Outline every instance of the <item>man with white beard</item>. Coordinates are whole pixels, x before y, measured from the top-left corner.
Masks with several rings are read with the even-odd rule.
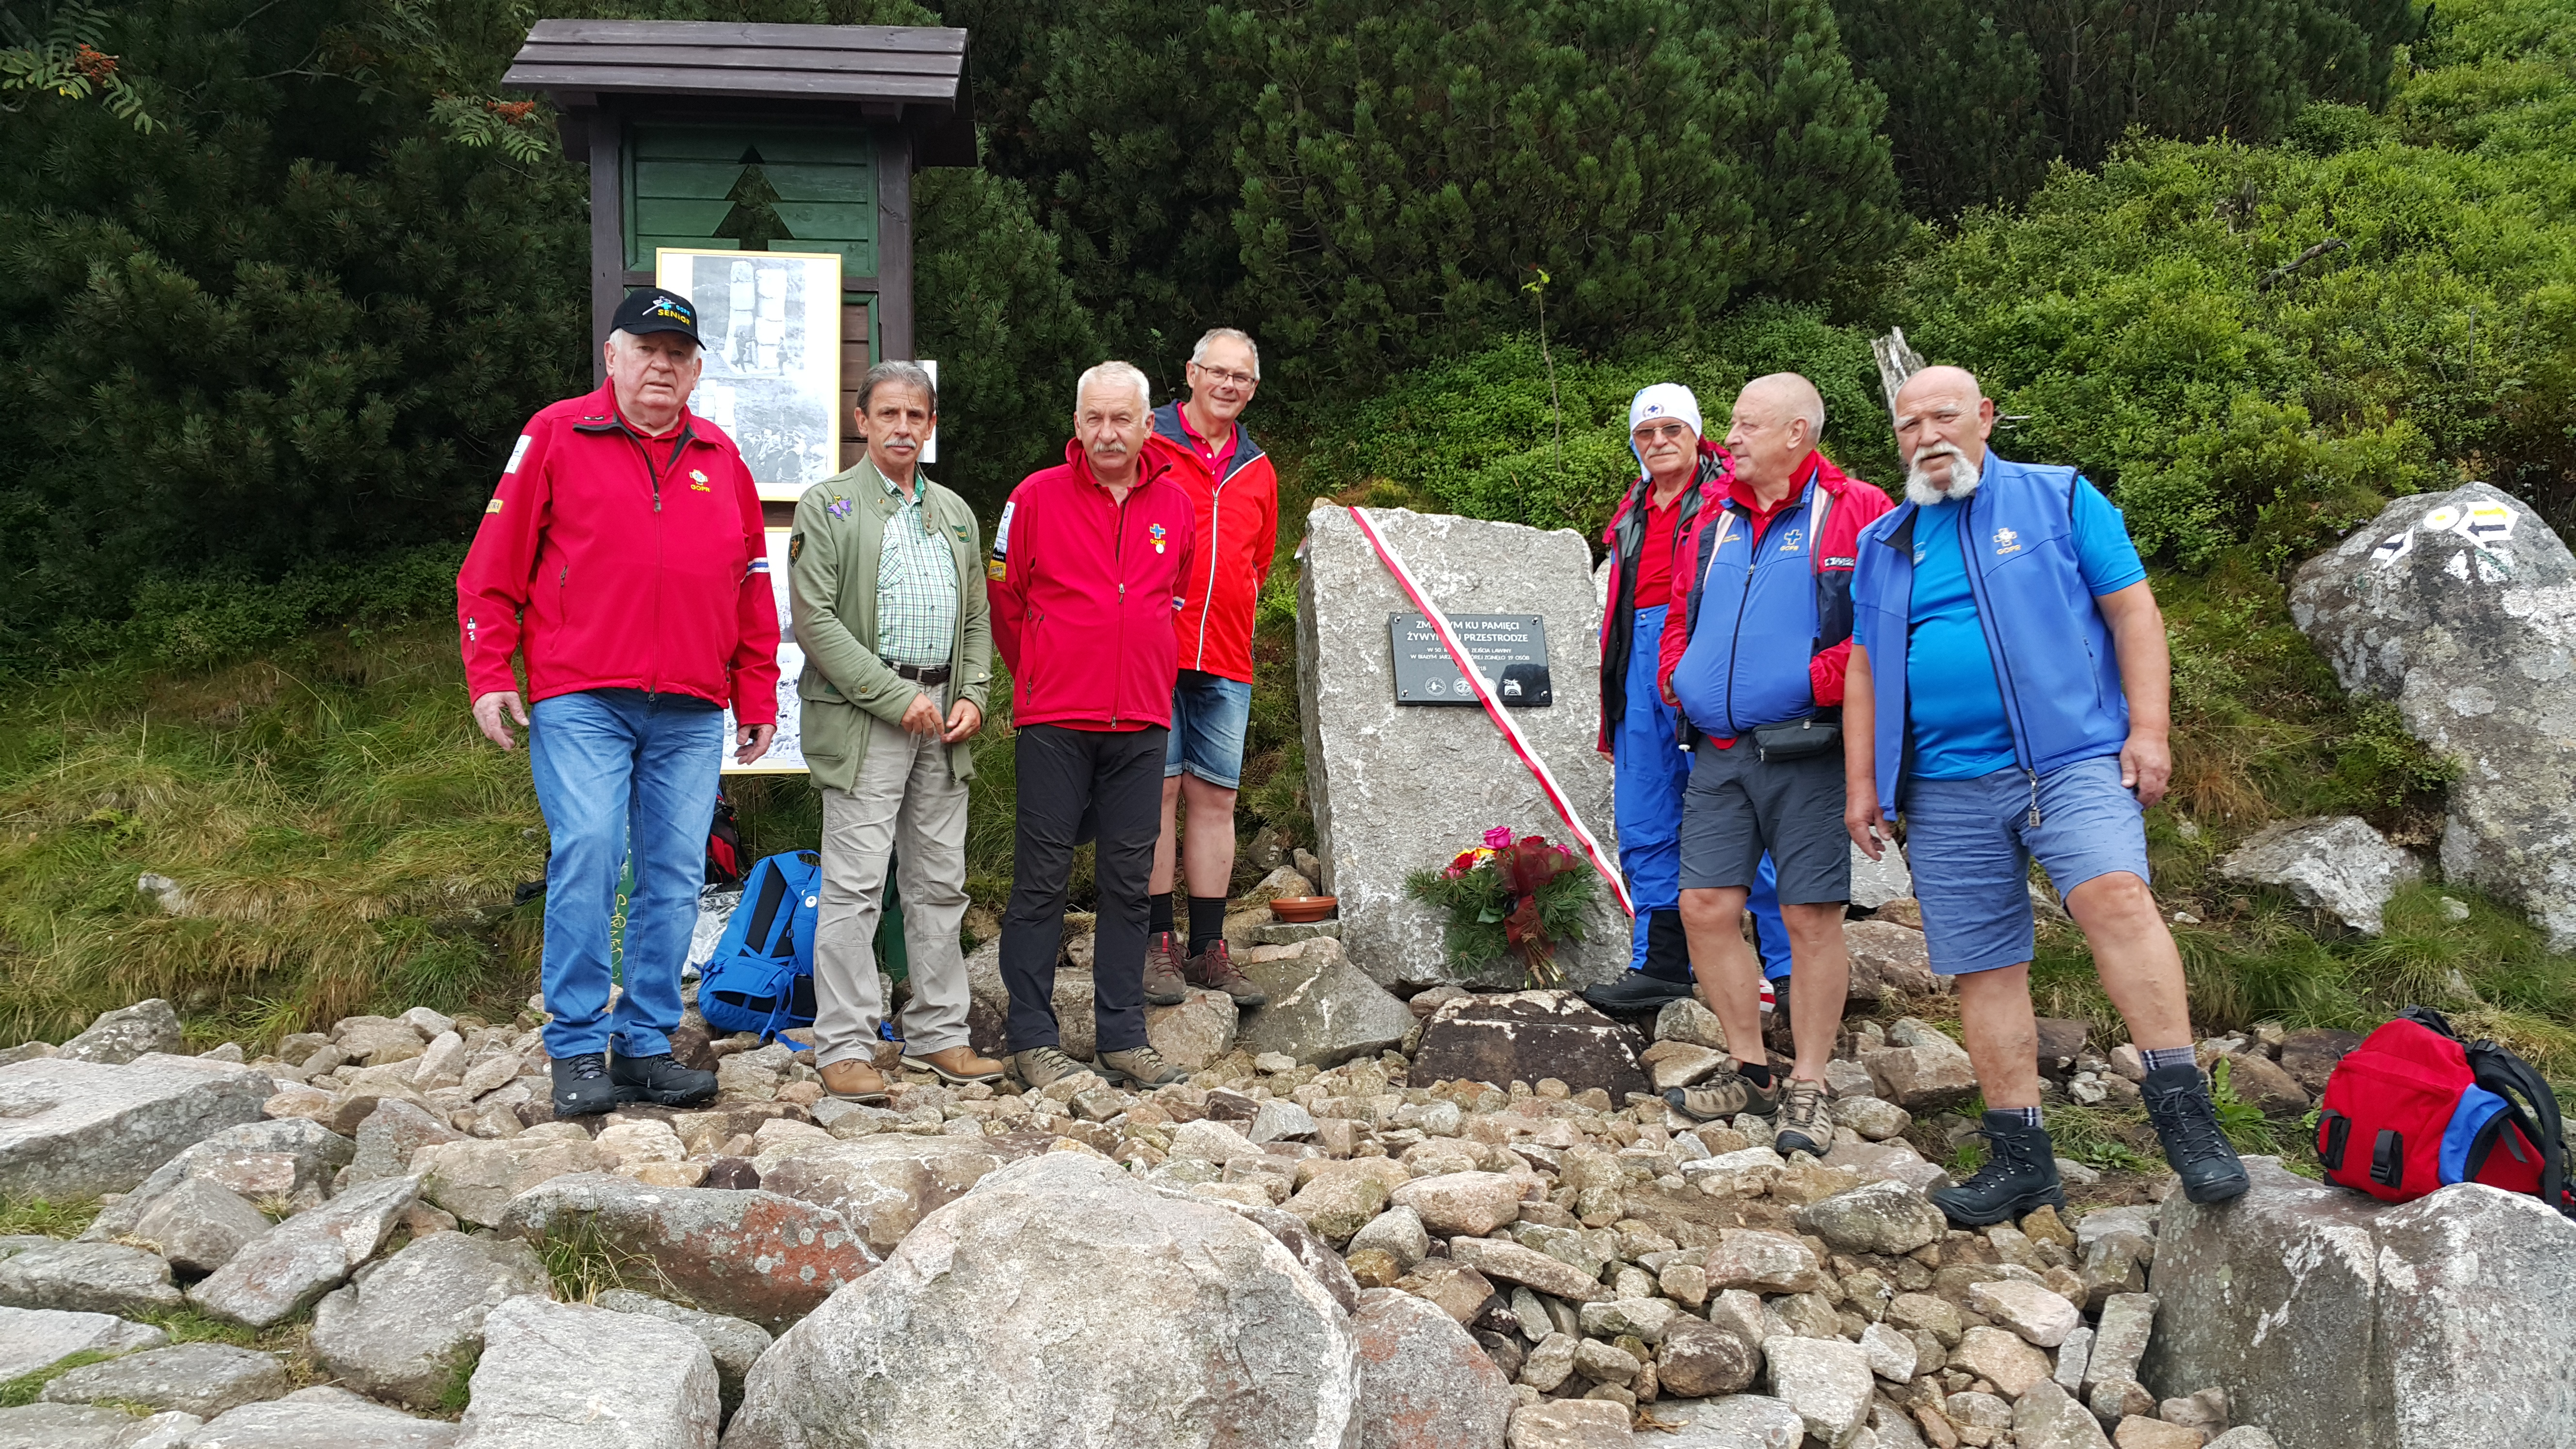
[[[2027,866],[2037,857],[2091,943],[2101,980],[2145,1059],[2144,1100],[2168,1159],[2191,1202],[2219,1202],[2247,1191],[2245,1170],[2219,1130],[2208,1086],[2196,1063],[2180,958],[2149,888],[2142,813],[2167,791],[2170,661],[2161,616],[2119,512],[2075,469],[2014,463],[1988,449],[1996,409],[1966,370],[1934,366],[1911,377],[1895,397],[1896,435],[1908,471],[1905,502],[1862,533],[1853,581],[1855,639],[1845,698],[1846,823],[1853,840],[1874,859],[1886,848],[1888,818],[1901,813],[1934,971],[1957,978],[1965,1041],[1984,1095],[1988,1163],[1966,1183],[1930,1194],[1955,1225],[1974,1228],[2065,1202],[2041,1113],[2029,971],[2035,945]]]

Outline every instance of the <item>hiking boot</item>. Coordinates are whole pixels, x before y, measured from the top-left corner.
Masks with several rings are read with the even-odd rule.
[[[904,1066],[929,1070],[943,1081],[956,1085],[996,1081],[1004,1074],[1004,1063],[978,1055],[970,1046],[961,1045],[936,1052],[916,1056],[907,1054],[902,1059]]]
[[[2150,1070],[2142,1085],[2144,1102],[2169,1164],[2179,1176],[2187,1199],[2198,1205],[2234,1199],[2248,1190],[2249,1180],[2240,1159],[2221,1131],[2205,1076],[2196,1064]]]
[[[872,1105],[884,1103],[888,1098],[887,1084],[868,1057],[857,1057],[826,1063],[819,1068],[820,1082],[827,1094],[839,1099]]]
[[[1102,1073],[1110,1084],[1142,1091],[1187,1082],[1188,1074],[1166,1062],[1155,1049],[1148,1045],[1122,1051],[1102,1052],[1099,1057]]]
[[[1231,961],[1229,944],[1221,938],[1211,942],[1205,950],[1190,957],[1183,967],[1184,978],[1192,986],[1224,992],[1238,1008],[1253,1008],[1265,1004],[1268,997]]]
[[[1175,960],[1172,932],[1156,932],[1149,940],[1144,963],[1142,983],[1144,1001],[1149,1005],[1166,1006],[1178,1004],[1187,998],[1188,986]]]
[[[1090,1068],[1072,1058],[1053,1044],[1012,1053],[1007,1071],[1027,1090],[1036,1091],[1062,1080],[1088,1072]]]
[[[666,1107],[691,1107],[712,1099],[719,1089],[716,1072],[686,1069],[668,1052],[636,1057],[620,1055],[612,1061],[608,1072],[621,1101],[647,1101]]]
[[[2016,1112],[1990,1110],[1985,1113],[1980,1133],[1990,1146],[1987,1163],[1965,1183],[1927,1194],[1955,1228],[1975,1228],[2017,1219],[2046,1205],[2064,1211],[2066,1204],[2049,1134],[2044,1127],[2027,1125]]]
[[[1747,1112],[1766,1117],[1772,1116],[1780,1105],[1777,1078],[1771,1087],[1757,1086],[1740,1072],[1739,1064],[1731,1060],[1714,1076],[1695,1087],[1674,1087],[1663,1094],[1669,1107],[1700,1121],[1723,1120]]]
[[[551,1071],[553,1084],[552,1105],[557,1118],[604,1114],[619,1103],[618,1085],[611,1080],[605,1052],[592,1052],[553,1060]]]
[[[1693,988],[1688,981],[1671,981],[1632,969],[1619,980],[1587,988],[1580,993],[1585,1001],[1604,1012],[1639,1013],[1658,1011],[1671,1002],[1691,995]]]
[[[1781,1087],[1772,1150],[1784,1158],[1793,1152],[1805,1152],[1818,1159],[1828,1154],[1834,1142],[1834,1126],[1827,1114],[1824,1084],[1792,1078]]]

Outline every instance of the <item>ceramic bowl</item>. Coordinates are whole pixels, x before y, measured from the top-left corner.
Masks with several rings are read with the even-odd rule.
[[[1333,914],[1337,905],[1337,896],[1310,896],[1276,898],[1269,903],[1273,915],[1281,921],[1293,923],[1310,923],[1324,920]]]

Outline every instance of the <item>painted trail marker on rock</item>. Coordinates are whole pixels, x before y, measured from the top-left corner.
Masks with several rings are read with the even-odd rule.
[[[1355,963],[1381,984],[1519,986],[1523,976],[1515,958],[1463,976],[1447,963],[1439,911],[1404,894],[1407,874],[1443,865],[1490,826],[1503,825],[1578,848],[1537,780],[1485,713],[1400,704],[1389,618],[1414,609],[1349,511],[1325,503],[1310,513],[1299,613],[1300,686],[1309,798],[1326,873],[1323,888],[1339,897],[1343,946]],[[1510,718],[1613,862],[1611,768],[1595,750],[1599,605],[1591,579],[1589,551],[1580,534],[1400,510],[1364,510],[1368,521],[1402,557],[1432,605],[1453,618],[1539,615],[1545,622],[1548,707],[1511,709]],[[1616,978],[1630,955],[1629,925],[1605,886],[1584,942],[1566,942],[1557,955],[1573,986]]]

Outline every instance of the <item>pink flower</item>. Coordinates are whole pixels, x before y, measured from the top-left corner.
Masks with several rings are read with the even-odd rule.
[[[1483,840],[1486,847],[1498,850],[1508,848],[1514,843],[1512,832],[1508,826],[1497,826],[1484,831]]]

